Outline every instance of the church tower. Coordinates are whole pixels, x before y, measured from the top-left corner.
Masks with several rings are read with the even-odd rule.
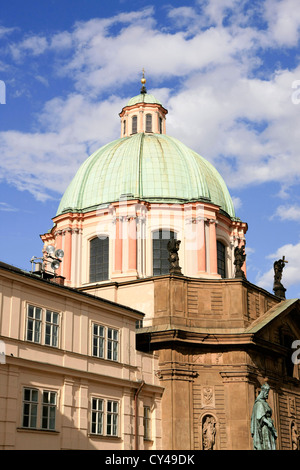
[[[263,383],[269,382],[271,407],[275,410],[274,423],[279,432],[278,448],[291,448],[291,431],[300,423],[299,367],[291,363],[290,345],[300,334],[300,305],[297,299],[285,300],[252,284],[247,280],[244,250],[247,225],[236,216],[231,197],[223,178],[211,163],[174,137],[168,136],[166,128],[167,109],[152,95],[147,93],[146,80],[143,73],[141,93],[129,100],[120,113],[120,137],[97,150],[81,165],[61,199],[51,230],[41,236],[45,250],[49,244],[66,252],[59,272],[67,286],[132,308],[144,313],[144,320],[136,325],[136,349],[159,359],[157,376],[163,389],[161,422],[163,449],[181,450],[186,449],[252,449],[250,423],[253,404]],[[174,259],[175,270],[169,268]]]
[[[198,278],[217,279],[234,277],[234,248],[245,243],[246,224],[236,217],[231,197],[223,178],[209,162],[175,138],[166,134],[166,117],[168,112],[156,98],[147,92],[144,74],[140,94],[130,99],[120,112],[121,137],[105,145],[95,152],[81,165],[63,196],[49,232],[41,236],[45,248],[49,244],[65,251],[65,255],[59,274],[65,278],[65,284],[77,288],[90,288],[96,285],[142,279],[169,273],[167,242],[173,238],[181,241],[179,254],[182,274]]]

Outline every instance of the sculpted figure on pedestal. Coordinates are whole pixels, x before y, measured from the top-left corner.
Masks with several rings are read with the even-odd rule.
[[[253,408],[251,419],[251,433],[253,440],[253,446],[254,450],[276,450],[276,446],[277,432],[274,426],[272,418],[272,410],[268,403],[267,404],[267,400],[269,393],[270,387],[267,383],[262,385],[261,390],[258,396],[255,401]]]

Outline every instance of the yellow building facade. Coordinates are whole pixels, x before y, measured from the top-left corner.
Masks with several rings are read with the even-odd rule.
[[[135,325],[143,316],[140,312],[48,281],[1,263],[0,268],[0,338],[3,352],[0,367],[0,448],[20,450],[33,449],[53,450],[68,449],[88,450],[161,449],[161,404],[162,389],[156,376],[157,358],[151,354],[137,352],[135,346]]]

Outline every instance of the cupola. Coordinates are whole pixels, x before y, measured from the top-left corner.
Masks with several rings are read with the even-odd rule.
[[[147,133],[166,134],[166,115],[168,112],[156,98],[152,95],[147,93],[146,85],[146,80],[143,69],[143,75],[141,80],[142,86],[140,94],[130,99],[126,106],[124,107],[119,115],[121,119],[121,137],[127,137],[139,133]]]

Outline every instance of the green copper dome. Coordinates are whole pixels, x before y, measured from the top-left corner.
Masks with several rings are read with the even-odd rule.
[[[158,104],[161,105],[161,104],[153,95],[146,93],[142,93],[130,99],[126,106],[131,106],[140,103],[154,104]]]
[[[219,206],[226,213],[234,219],[235,215],[232,201],[226,185],[219,173],[210,163],[176,139],[164,134],[137,133],[128,137],[118,139],[102,147],[91,155],[81,166],[62,197],[57,213],[59,215],[65,212],[85,212],[95,209],[101,204],[118,201],[121,195],[127,195],[127,197],[153,202],[183,203],[191,201],[207,201]]]

